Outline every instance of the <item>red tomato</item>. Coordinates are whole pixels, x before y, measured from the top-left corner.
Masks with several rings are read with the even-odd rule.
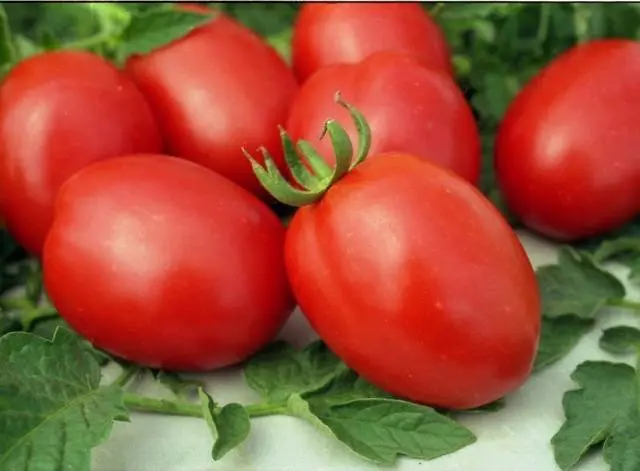
[[[70,176],[91,162],[132,152],[159,152],[162,148],[161,137],[150,108],[131,80],[99,56],[84,52],[59,51],[41,54],[23,61],[8,74],[0,90],[0,210],[12,235],[30,252],[39,255],[51,222],[55,195],[60,185]]]
[[[439,27],[419,3],[345,3],[316,3],[303,5],[294,26],[292,45],[292,60],[295,72],[300,82],[304,82],[316,71],[325,66],[340,63],[353,63],[361,61],[373,53],[388,50],[413,54],[424,64],[435,69],[451,74],[452,70],[449,50],[444,36]]]
[[[328,139],[319,140],[319,131],[327,119],[336,118],[354,139],[357,133],[347,111],[335,106],[334,97],[336,91],[340,91],[346,101],[357,107],[367,118],[372,130],[373,137],[371,155],[392,151],[399,151],[414,154],[450,169],[474,184],[478,181],[481,164],[481,143],[474,116],[461,91],[450,77],[422,66],[411,56],[395,53],[381,52],[372,55],[360,63],[329,66],[318,72],[302,86],[291,108],[286,128],[294,139],[304,139],[310,141],[330,163],[334,163],[331,145]]]
[[[530,373],[538,342],[540,323],[540,301],[535,274],[517,237],[492,204],[474,187],[450,172],[412,155],[395,154],[371,158],[346,175],[315,204],[303,207],[296,212],[289,227],[285,245],[286,266],[293,291],[304,314],[327,345],[351,367],[369,381],[390,393],[422,403],[449,408],[471,408],[491,402],[514,390],[524,382]]]
[[[277,161],[282,164],[282,153],[277,126],[285,123],[290,104],[298,87],[293,74],[277,53],[250,30],[223,15],[219,15],[206,26],[199,28],[182,38],[143,56],[134,56],[127,61],[127,69],[149,100],[158,118],[171,154],[191,160],[216,171],[261,197],[266,197],[266,193],[257,181],[248,162],[241,152],[242,145],[251,149],[264,144]]]
[[[239,362],[267,343],[279,330],[292,310],[294,304],[287,282],[283,257],[285,230],[279,220],[263,202],[222,176],[185,160],[159,155],[136,155],[107,160],[83,169],[61,188],[56,204],[55,219],[45,245],[43,258],[44,280],[47,292],[62,317],[77,331],[97,346],[111,353],[144,365],[175,370],[208,370]]]
[[[511,209],[531,228],[555,239],[568,241],[595,235],[613,229],[631,219],[637,214],[640,202],[640,74],[640,42],[620,39],[595,41],[575,47],[552,62],[525,87],[510,106],[498,132],[495,150],[495,164],[499,184]]]

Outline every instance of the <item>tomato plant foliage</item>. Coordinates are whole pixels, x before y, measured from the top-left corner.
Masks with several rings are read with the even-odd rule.
[[[115,420],[128,420],[132,410],[203,418],[212,435],[211,459],[222,459],[246,441],[254,418],[279,414],[295,416],[345,444],[346,448],[375,463],[392,464],[401,456],[429,460],[474,444],[476,433],[454,420],[468,412],[486,413],[510,406],[508,397],[475,410],[452,413],[396,398],[351,370],[325,343],[319,341],[300,349],[283,342],[270,344],[242,365],[246,384],[261,398],[256,404],[219,404],[198,379],[156,369],[138,367],[96,349],[70,330],[57,314],[44,291],[39,264],[4,230],[0,216],[0,469],[90,469],[92,448],[107,440]],[[446,37],[456,78],[473,110],[482,138],[481,190],[518,226],[518,222],[504,207],[493,170],[493,145],[498,125],[516,94],[544,65],[573,46],[597,38],[640,39],[640,5],[631,3],[514,3],[427,3],[423,4]],[[59,49],[97,53],[120,68],[131,54],[146,54],[186,35],[222,12],[257,33],[290,63],[293,25],[301,5],[294,3],[208,3],[211,13],[187,9],[178,12],[173,3],[133,2],[4,2],[0,7],[0,73],[4,78],[20,61],[40,53]],[[640,282],[640,223],[636,220],[614,231],[561,248],[557,261],[536,269],[543,311],[540,342],[534,365],[534,378],[571,353],[614,307],[639,308],[627,295],[627,286]],[[586,361],[578,366],[571,377],[577,385],[563,397],[564,421],[549,443],[559,467],[564,470],[577,466],[590,448],[601,447],[606,464],[614,471],[639,470],[640,402],[638,368],[621,361],[640,349],[639,325],[614,325],[601,332],[599,346],[622,362]],[[176,395],[166,400],[138,394],[133,386],[140,375],[152,378]],[[628,275],[620,278],[609,273],[610,262],[626,267]],[[120,374],[112,381],[102,367],[106,364]],[[15,296],[14,288],[24,288],[25,297]]]

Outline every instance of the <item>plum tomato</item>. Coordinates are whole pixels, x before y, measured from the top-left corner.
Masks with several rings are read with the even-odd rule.
[[[303,5],[295,22],[292,41],[292,61],[295,73],[301,84],[305,81],[316,71],[327,65],[360,62],[373,53],[387,50],[412,54],[426,66],[452,74],[452,69],[449,49],[444,36],[439,27],[423,7],[417,3],[375,3],[344,2],[340,3],[311,3]]]
[[[495,167],[499,185],[511,210],[530,228],[549,237],[563,241],[577,240],[612,230],[635,217],[640,207],[640,70],[640,42],[621,39],[602,39],[579,45],[560,55],[528,83],[510,105],[497,134],[495,149]]]
[[[240,362],[270,341],[288,318],[295,305],[287,280],[283,257],[285,228],[266,204],[239,186],[216,173],[187,160],[161,155],[130,155],[98,162],[80,171],[62,186],[56,201],[54,222],[46,241],[43,254],[44,283],[51,301],[71,327],[98,347],[112,354],[145,366],[187,371],[209,370]]]
[[[394,153],[365,160],[368,136],[360,119],[361,140],[355,160],[351,161],[351,147],[333,120],[326,124],[334,145],[336,165],[331,176],[323,179],[295,161],[296,153],[287,157],[296,180],[307,183],[299,189],[287,183],[283,176],[254,162],[255,170],[264,186],[284,203],[300,207],[290,223],[285,242],[285,260],[289,280],[299,306],[321,338],[349,366],[373,384],[397,396],[438,407],[462,409],[485,405],[517,389],[529,377],[539,342],[541,301],[534,270],[517,236],[499,212],[478,189],[450,171],[409,153]],[[323,158],[302,150],[303,156],[316,164]]]
[[[39,255],[51,222],[54,200],[58,188],[66,179],[91,162],[130,153],[162,151],[162,139],[149,105],[131,80],[103,58],[87,52],[58,51],[43,53],[24,60],[9,72],[0,89],[0,212],[4,216],[8,230],[22,246],[35,255]]]
[[[389,52],[378,52],[359,63],[328,66],[319,71],[302,86],[292,105],[286,128],[294,140],[304,139],[313,143],[329,163],[334,162],[330,143],[320,137],[319,131],[328,117],[334,117],[343,124],[352,139],[357,134],[346,110],[337,109],[333,99],[338,90],[344,98],[364,113],[370,124],[373,136],[371,156],[387,152],[406,152],[427,159],[453,171],[475,185],[479,178],[481,163],[481,145],[479,133],[472,111],[459,87],[449,76],[422,66],[415,58],[405,54]]]
[[[212,21],[181,38],[144,55],[134,55],[127,61],[126,68],[150,102],[159,121],[170,154],[196,162],[219,173],[261,197],[266,197],[266,193],[258,183],[241,151],[242,146],[253,147],[264,144],[283,166],[277,126],[285,124],[290,104],[297,89],[297,83],[292,72],[281,57],[255,33],[223,14],[218,14]]]

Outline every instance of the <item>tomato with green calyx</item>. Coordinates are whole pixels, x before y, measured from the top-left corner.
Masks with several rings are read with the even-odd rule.
[[[292,61],[295,73],[301,83],[305,81],[314,73],[325,66],[343,63],[357,63],[378,51],[394,51],[412,54],[424,64],[430,68],[452,74],[452,69],[449,49],[443,33],[437,24],[419,3],[362,3],[344,2],[342,3],[316,3],[302,5],[294,26],[292,44]]]
[[[371,154],[375,155],[391,151],[406,152],[434,162],[453,171],[472,183],[478,183],[481,164],[481,144],[478,129],[471,109],[457,84],[448,76],[424,67],[415,58],[408,55],[391,52],[379,52],[358,63],[329,66],[319,71],[302,86],[292,105],[286,128],[294,140],[307,140],[313,143],[328,162],[332,163],[334,158],[330,144],[318,138],[318,131],[329,116],[334,116],[345,128],[353,140],[356,136],[356,130],[353,126],[346,111],[342,109],[336,111],[333,96],[339,89],[346,99],[365,114],[371,124],[373,136]]]
[[[146,366],[177,370],[199,371],[222,367],[242,361],[273,338],[293,310],[294,304],[286,276],[283,254],[285,229],[267,205],[245,190],[220,175],[186,160],[160,155],[133,155],[102,161],[83,169],[64,184],[56,201],[55,219],[45,244],[43,256],[44,281],[48,295],[62,316],[75,330],[97,346],[115,355]]]
[[[127,61],[126,68],[152,105],[158,119],[171,154],[196,162],[219,173],[261,197],[268,196],[253,174],[250,166],[240,151],[241,146],[265,145],[281,164],[282,152],[279,146],[277,126],[285,124],[290,104],[297,89],[297,83],[293,74],[281,57],[255,33],[223,14],[218,14],[212,21],[181,38],[144,55],[134,55]]]
[[[597,40],[574,47],[554,60],[526,85],[509,107],[497,135],[495,149],[495,163],[498,182],[509,207],[528,227],[557,240],[569,241],[592,236],[609,231],[632,219],[640,208],[640,80],[640,42],[621,39]]]
[[[494,206],[472,185],[451,172],[408,153],[388,153],[365,160],[370,144],[370,129],[361,114],[350,105],[343,104],[353,116],[360,140],[355,158],[348,133],[334,120],[327,121],[325,129],[335,149],[336,165],[331,169],[307,142],[299,142],[296,149],[286,131],[281,133],[289,167],[300,188],[295,188],[284,179],[263,148],[266,168],[250,158],[256,175],[273,196],[284,203],[300,207],[290,223],[285,244],[285,259],[289,280],[300,307],[322,339],[348,365],[370,382],[395,395],[435,406],[458,409],[476,407],[495,400],[521,386],[530,373],[540,334],[540,299],[534,271],[516,235]],[[307,159],[310,166],[302,165],[297,152]]]
[[[0,209],[9,231],[22,246],[34,254],[40,255],[52,218],[55,195],[61,184],[77,171],[92,162],[129,153],[162,151],[162,140],[150,107],[132,81],[104,59],[89,52],[57,51],[44,53],[28,58],[11,70],[0,87]]]

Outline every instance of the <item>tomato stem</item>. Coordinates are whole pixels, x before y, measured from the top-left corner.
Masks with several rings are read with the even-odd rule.
[[[607,302],[607,306],[614,307],[619,307],[628,309],[640,312],[640,301],[635,301],[627,299],[617,299],[615,300],[611,300]]]
[[[124,387],[141,372],[141,368],[135,365],[124,365],[121,373],[115,379],[112,384],[122,387]]]
[[[259,163],[242,147],[242,151],[251,164],[254,172],[261,184],[275,199],[287,205],[297,207],[311,204],[320,199],[329,188],[346,174],[366,159],[371,145],[371,131],[366,119],[356,108],[342,100],[338,91],[335,96],[336,103],[348,111],[355,126],[358,137],[358,148],[355,154],[351,140],[345,129],[334,119],[326,120],[320,139],[327,135],[331,141],[335,156],[335,165],[333,169],[308,141],[300,140],[295,146],[285,130],[279,128],[285,160],[291,175],[300,188],[294,187],[281,173],[267,149],[263,147],[258,149],[263,158],[264,165]]]
[[[197,403],[193,403],[181,400],[162,399],[125,392],[123,397],[123,401],[125,405],[129,410],[141,412],[157,413],[167,415],[176,415],[181,416],[203,418],[202,406]],[[246,411],[251,418],[282,414],[289,415],[289,410],[286,403],[266,403],[258,403],[244,406]]]

